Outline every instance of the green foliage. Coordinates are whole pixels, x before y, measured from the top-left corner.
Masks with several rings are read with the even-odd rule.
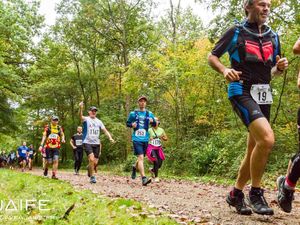
[[[84,101],[86,108],[95,104],[99,109],[99,117],[111,133],[117,142],[112,145],[103,134],[101,137],[103,146],[100,164],[105,165],[123,164],[125,171],[129,171],[134,160],[131,147],[130,132],[124,125],[130,111],[135,109],[137,96],[145,93],[149,98],[148,109],[161,119],[161,125],[166,131],[170,140],[164,144],[167,159],[162,168],[172,174],[201,176],[211,174],[234,178],[244,155],[247,131],[233,111],[226,94],[227,85],[223,78],[208,66],[207,57],[213,46],[210,42],[215,42],[225,30],[232,25],[234,19],[243,20],[242,0],[221,1],[217,0],[202,0],[214,10],[216,17],[208,28],[204,28],[200,19],[192,13],[191,9],[183,9],[173,5],[173,10],[169,9],[162,18],[152,18],[151,10],[155,9],[152,1],[131,1],[62,0],[57,6],[58,19],[55,25],[50,27],[46,32],[40,33],[43,20],[37,10],[39,4],[35,1],[28,4],[23,0],[0,1],[0,147],[0,149],[12,149],[19,145],[21,140],[26,140],[38,147],[44,125],[48,123],[51,115],[55,114],[59,116],[67,138],[67,144],[63,145],[61,157],[65,167],[72,165],[72,149],[68,143],[80,122],[78,111],[78,103]],[[274,97],[271,122],[276,135],[276,144],[270,158],[267,171],[274,174],[284,171],[290,156],[296,151],[297,143],[295,124],[299,95],[296,85],[296,79],[299,67],[299,59],[291,53],[291,49],[299,35],[299,2],[295,0],[273,1],[270,24],[280,35],[282,51],[291,63],[285,79],[281,77],[275,78],[272,82]],[[225,65],[229,65],[228,59],[223,56],[222,61]],[[40,39],[36,44],[32,41],[38,34]],[[278,97],[283,93],[280,108]]]

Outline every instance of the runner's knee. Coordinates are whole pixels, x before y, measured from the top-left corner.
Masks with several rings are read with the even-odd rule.
[[[266,132],[256,143],[261,147],[267,150],[271,151],[271,150],[273,146],[275,141],[273,132],[272,130],[267,132]]]

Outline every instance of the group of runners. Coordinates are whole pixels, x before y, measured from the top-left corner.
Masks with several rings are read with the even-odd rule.
[[[130,113],[126,125],[133,129],[132,138],[134,153],[137,157],[137,161],[132,168],[132,179],[136,179],[136,174],[138,170],[141,174],[142,184],[145,186],[153,180],[145,176],[144,164],[144,158],[146,155],[153,166],[150,170],[151,175],[154,179],[155,182],[159,182],[158,175],[158,169],[162,166],[162,162],[165,158],[162,146],[162,141],[166,141],[167,137],[165,131],[159,127],[160,122],[158,118],[154,117],[153,113],[145,109],[148,101],[146,96],[141,96],[138,100],[138,109]],[[70,141],[74,155],[74,165],[75,175],[78,175],[81,167],[83,157],[83,153],[85,150],[88,160],[87,174],[90,179],[90,183],[97,183],[96,179],[97,167],[102,147],[100,140],[100,132],[103,132],[107,136],[111,143],[115,143],[115,141],[110,133],[106,128],[102,121],[97,118],[97,109],[94,105],[88,109],[88,116],[84,116],[83,111],[84,105],[82,101],[79,105],[80,113],[80,118],[83,125],[77,127],[77,133],[73,135]],[[62,127],[58,124],[60,119],[56,116],[52,116],[50,124],[45,127],[41,143],[39,149],[43,156],[43,170],[44,176],[48,176],[48,170],[49,166],[52,166],[52,178],[57,180],[57,173],[59,158],[59,153],[62,143],[65,143],[65,136]]]
[[[36,155],[35,151],[32,144],[28,147],[27,146],[26,142],[22,142],[22,144],[16,151],[14,150],[10,151],[7,155],[4,151],[0,155],[0,167],[3,167],[8,166],[11,170],[12,168],[13,170],[17,163],[19,167],[20,167],[23,173],[27,165],[29,170],[32,170],[34,156]]]
[[[236,24],[227,30],[216,44],[208,58],[208,63],[213,69],[222,74],[228,83],[228,97],[234,110],[248,130],[248,136],[245,156],[241,163],[235,185],[226,197],[226,201],[229,205],[234,207],[239,214],[248,215],[255,213],[265,215],[273,215],[274,211],[268,204],[264,196],[264,191],[261,186],[262,179],[269,155],[273,147],[275,140],[274,133],[269,122],[271,105],[273,101],[270,83],[273,76],[280,75],[288,68],[288,59],[282,56],[279,36],[266,23],[270,12],[271,0],[244,0],[244,6],[246,18],[243,22]],[[147,186],[152,180],[159,183],[158,172],[165,158],[161,142],[167,140],[167,136],[164,130],[159,127],[161,121],[151,112],[146,109],[148,100],[146,96],[139,96],[138,101],[138,109],[130,112],[125,126],[132,128],[133,153],[138,157],[132,168],[131,178],[135,180],[139,171],[142,185]],[[100,132],[104,132],[112,144],[116,142],[110,133],[105,127],[102,121],[97,118],[97,108],[93,106],[88,109],[88,116],[83,115],[84,105],[81,101],[79,105],[80,111],[80,118],[83,125],[77,127],[77,133],[72,136],[70,143],[74,151],[75,162],[74,166],[75,174],[79,174],[84,150],[88,159],[88,176],[91,183],[96,183],[97,166],[101,152]],[[48,167],[52,164],[52,178],[57,179],[58,160],[61,143],[65,143],[65,136],[57,116],[52,116],[51,123],[45,127],[39,150],[42,152],[44,160],[44,175],[48,176]],[[290,161],[286,175],[278,177],[277,182],[278,191],[277,198],[279,206],[286,212],[291,212],[294,192],[296,184],[300,176],[300,108],[298,114],[299,152]],[[18,157],[22,159],[23,170],[28,156],[26,142],[18,150]],[[154,166],[150,170],[151,176],[155,179],[147,178],[144,167],[145,155]],[[229,68],[221,62],[220,57],[228,52],[231,64]],[[300,38],[293,48],[294,54],[300,54]],[[250,180],[251,187],[246,199],[243,190]],[[298,86],[300,89],[300,73],[298,79]]]
[[[245,156],[240,166],[237,179],[235,185],[226,198],[227,203],[231,206],[235,207],[237,212],[244,215],[250,215],[252,212],[264,215],[273,215],[274,211],[269,206],[264,197],[264,191],[261,187],[261,183],[267,160],[275,141],[274,133],[269,123],[270,117],[270,109],[273,101],[270,83],[272,77],[276,75],[281,75],[288,67],[288,58],[282,57],[279,37],[266,23],[269,16],[271,4],[271,0],[245,0],[244,3],[246,18],[243,22],[237,24],[227,30],[216,44],[208,58],[209,65],[215,70],[224,76],[228,84],[228,97],[234,110],[248,129],[248,136],[246,152]],[[291,212],[292,206],[293,196],[296,184],[300,176],[300,153],[299,151],[291,160],[286,176],[280,176],[277,180],[278,193],[277,198],[279,206],[286,212]],[[226,67],[219,59],[225,52],[228,52],[231,64],[231,67]],[[251,187],[246,202],[243,190],[250,179]],[[295,54],[300,54],[300,38],[296,43],[293,49]],[[298,116],[299,146],[300,150],[300,110]],[[298,77],[298,87],[300,87],[300,74]]]

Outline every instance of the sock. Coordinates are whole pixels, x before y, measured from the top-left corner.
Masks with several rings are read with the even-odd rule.
[[[284,184],[284,187],[289,190],[294,190],[296,185],[297,184],[292,183],[288,178],[287,176]]]
[[[261,188],[259,187],[251,187],[249,194],[252,195],[253,194],[260,193],[261,192]]]
[[[230,193],[231,196],[234,197],[232,196],[237,196],[238,194],[242,192],[243,191],[234,187]]]

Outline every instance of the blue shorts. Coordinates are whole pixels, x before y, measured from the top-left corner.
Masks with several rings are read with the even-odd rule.
[[[133,141],[134,154],[137,155],[143,155],[145,156],[148,145],[148,142],[141,142]]]

